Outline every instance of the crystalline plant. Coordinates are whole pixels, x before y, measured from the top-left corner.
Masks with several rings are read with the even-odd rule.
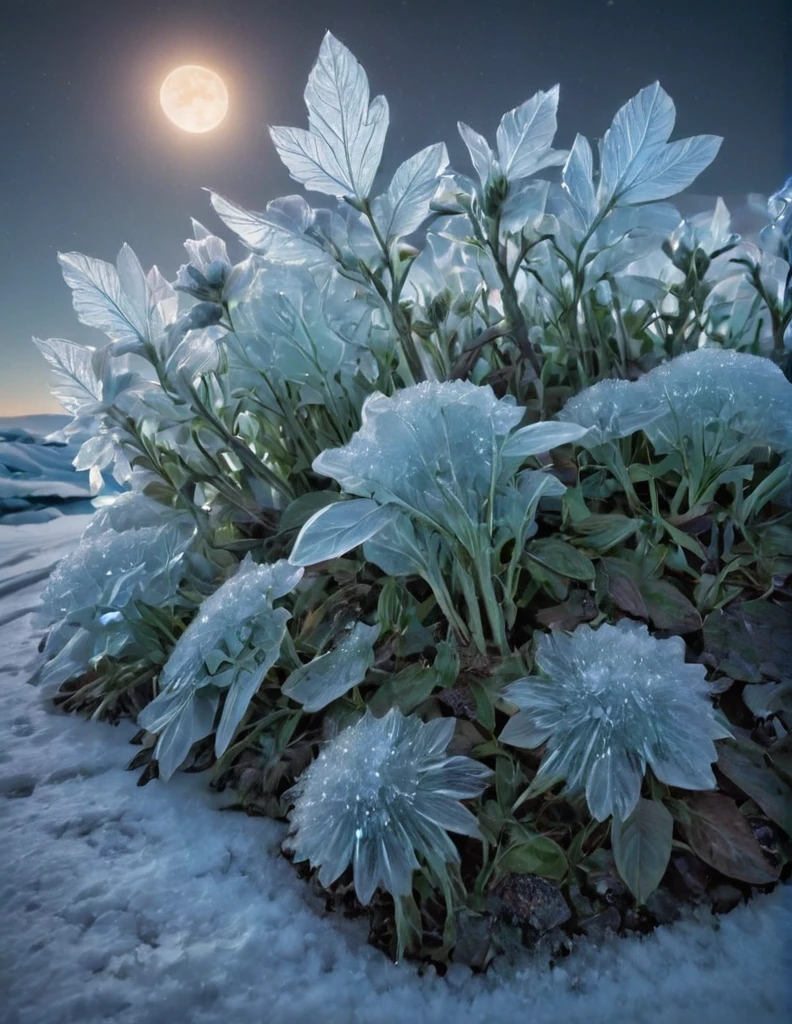
[[[273,602],[291,591],[302,576],[302,571],[282,560],[270,565],[256,565],[248,555],[235,574],[203,602],[197,615],[179,639],[160,676],[158,696],[138,715],[138,724],[149,732],[158,734],[156,753],[161,778],[168,779],[187,755],[193,743],[211,733],[219,701],[219,690],[226,690],[226,698],[215,738],[215,752],[218,757],[227,749],[255,693],[267,672],[278,658],[290,615],[286,608],[273,608]]]
[[[487,767],[467,757],[444,754],[454,732],[454,718],[444,718],[425,723],[415,716],[405,717],[394,708],[380,720],[368,713],[328,743],[294,786],[295,805],[291,818],[296,861],[307,860],[319,868],[319,883],[329,887],[352,862],[355,889],[361,904],[368,904],[379,883],[395,897],[411,892],[412,871],[419,866],[417,856],[440,858],[446,862],[458,862],[459,855],[446,830],[479,838],[477,820],[459,801],[481,795],[492,772]]]
[[[579,443],[586,448],[628,436],[662,416],[666,410],[658,398],[632,383],[624,380],[606,379],[591,386],[568,401],[563,410],[564,420],[589,428],[589,432]]]
[[[679,446],[683,438],[694,437],[701,429],[706,450],[744,438],[780,451],[792,449],[792,386],[779,367],[767,358],[719,348],[702,348],[660,365],[640,380],[638,385],[656,397],[665,399],[667,410],[664,416],[649,423],[645,430],[656,451],[664,454]]]
[[[519,680],[505,689],[505,697],[519,708],[501,733],[501,740],[517,747],[530,749],[549,744],[536,779],[565,779],[569,793],[584,793],[592,815],[601,822],[610,816],[624,821],[636,806],[646,765],[665,784],[691,790],[712,789],[716,784],[711,765],[717,757],[713,740],[730,735],[717,721],[709,698],[704,666],[685,663],[685,646],[682,638],[657,639],[641,624],[622,619],[616,626],[604,624],[595,630],[583,624],[572,633],[539,634],[535,660],[541,675]]]
[[[779,368],[769,359],[727,349],[702,348],[661,364],[634,383],[612,380],[600,381],[568,401],[562,412],[564,419],[593,429],[579,443],[587,446],[603,443],[643,429],[659,454],[666,454],[700,435],[707,453],[744,439],[782,451],[792,448],[792,386]]]

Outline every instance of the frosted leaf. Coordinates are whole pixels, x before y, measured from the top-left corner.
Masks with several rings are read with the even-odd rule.
[[[590,428],[589,432],[579,443],[585,447],[596,446],[631,434],[647,425],[664,414],[665,408],[661,401],[645,389],[625,380],[605,379],[591,386],[567,402],[562,411],[563,419]]]
[[[666,414],[647,425],[646,431],[656,451],[663,454],[678,446],[683,438],[694,436],[703,429],[705,450],[744,438],[780,451],[792,449],[792,386],[779,367],[766,358],[726,349],[704,348],[680,356],[654,369],[636,384],[655,398],[665,400]]]
[[[634,204],[664,199],[683,191],[711,163],[719,150],[722,139],[716,136],[703,135],[668,143],[675,122],[676,114],[673,101],[656,81],[641,91],[619,109],[600,146],[601,170],[597,198],[600,210],[608,204]]]
[[[789,177],[782,188],[771,196],[768,202],[768,213],[772,222],[761,231],[761,241],[764,248],[772,254],[780,257],[788,263],[792,263],[792,177]]]
[[[160,606],[174,595],[183,573],[183,558],[190,534],[177,525],[149,526],[120,533],[110,530],[99,533],[90,532],[74,550],[60,562],[50,577],[42,597],[41,618],[51,623],[87,610],[123,609],[136,600]]]
[[[496,134],[499,163],[504,175],[511,182],[527,177],[546,167],[564,164],[568,152],[551,149],[557,128],[557,111],[559,96],[558,84],[546,92],[541,90],[519,106],[503,115]]]
[[[305,99],[308,110],[309,130],[284,127],[270,127],[270,133],[279,155],[295,179],[308,188],[338,197],[353,196],[362,201],[368,197],[379,165],[388,124],[388,105],[381,95],[370,102],[368,81],[364,70],[351,52],[329,32],[324,37],[305,91]]]
[[[320,710],[362,682],[374,662],[373,646],[381,630],[378,625],[371,626],[358,622],[336,644],[333,649],[296,669],[282,686],[282,692],[311,712]]]
[[[548,747],[536,778],[565,778],[569,793],[584,793],[592,816],[601,821],[612,815],[623,822],[636,806],[647,764],[660,781],[680,788],[696,790],[714,788],[716,783],[711,766],[717,757],[714,741],[729,735],[716,720],[702,665],[685,663],[685,643],[678,637],[657,640],[643,625],[623,619],[616,626],[604,624],[595,630],[584,624],[571,633],[538,634],[535,659],[541,675],[516,681],[504,690],[505,697],[519,708],[500,735],[503,742],[522,748]]]
[[[395,173],[386,193],[375,198],[372,204],[372,212],[381,233],[387,242],[417,230],[430,213],[430,205],[438,186],[440,176],[449,163],[445,144],[439,143],[428,147],[402,163]]]
[[[179,639],[161,674],[159,695],[138,715],[138,724],[149,731],[159,733],[156,753],[162,778],[167,779],[176,769],[193,742],[208,734],[212,723],[208,714],[198,715],[192,705],[194,698],[206,704],[207,695],[199,692],[210,684],[228,690],[215,741],[215,752],[219,757],[231,742],[253,696],[279,655],[290,614],[285,608],[273,608],[273,602],[291,591],[302,576],[302,570],[282,560],[272,564],[256,565],[248,554],[235,574],[202,603],[196,616]],[[201,735],[175,723],[182,719],[207,725]],[[180,737],[179,745],[171,746],[174,734]],[[164,764],[160,757],[161,751],[169,753]],[[178,759],[173,754],[174,749],[182,755]]]
[[[480,838],[476,817],[458,801],[480,795],[492,771],[470,758],[444,754],[454,732],[454,718],[444,718],[425,723],[415,716],[405,717],[394,709],[378,720],[369,713],[324,746],[318,757],[300,777],[291,794],[296,798],[290,826],[294,836],[295,861],[307,860],[319,870],[319,883],[328,887],[352,864],[355,889],[360,903],[368,904],[378,884],[395,896],[408,894],[412,887],[412,871],[418,867],[418,856],[440,857],[447,862],[458,862],[459,856],[446,830]]]

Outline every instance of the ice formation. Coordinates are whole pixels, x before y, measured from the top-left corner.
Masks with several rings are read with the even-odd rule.
[[[416,717],[404,717],[395,708],[378,720],[369,713],[324,746],[316,761],[303,773],[293,790],[296,800],[291,819],[296,860],[308,860],[319,869],[319,882],[328,887],[352,862],[355,890],[361,903],[368,904],[379,883],[395,897],[411,892],[413,870],[419,866],[417,856],[428,856],[456,863],[460,857],[446,830],[478,837],[476,817],[458,802],[481,794],[492,772],[486,766],[467,757],[445,755],[454,731],[454,718],[444,718],[425,723]]]
[[[715,788],[716,783],[711,766],[717,756],[713,740],[730,735],[715,718],[702,665],[685,663],[685,642],[679,637],[655,639],[645,626],[625,619],[614,625],[604,624],[595,630],[584,624],[571,633],[558,632],[537,635],[536,664],[542,675],[521,679],[506,688],[505,697],[519,708],[503,730],[500,739],[514,746],[530,749],[549,744],[537,778],[565,778],[570,793],[585,793],[590,811],[600,822],[612,815],[624,821],[636,805],[647,764],[659,780],[673,786],[694,790]]]

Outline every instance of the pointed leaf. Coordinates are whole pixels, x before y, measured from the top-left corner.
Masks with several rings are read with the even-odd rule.
[[[361,683],[374,662],[373,645],[379,635],[379,625],[369,626],[359,622],[339,642],[332,650],[293,671],[282,687],[282,692],[304,706],[305,711],[312,712],[320,710]]]
[[[551,146],[557,129],[557,111],[559,95],[559,85],[546,92],[540,90],[533,97],[504,115],[497,130],[497,144],[499,161],[502,171],[510,182],[529,176],[544,167],[557,165],[564,162],[567,153],[552,150]]]
[[[668,865],[672,848],[673,824],[672,816],[662,803],[641,798],[630,816],[623,822],[613,820],[611,836],[615,863],[621,877],[630,889],[638,904],[644,904],[649,895],[658,887]]]
[[[386,241],[409,234],[419,228],[430,212],[430,205],[438,185],[438,179],[448,165],[448,156],[445,144],[439,143],[426,148],[404,162],[397,170],[386,193],[376,198],[372,204],[374,217]]]
[[[306,566],[341,556],[371,538],[399,514],[393,507],[381,506],[369,499],[355,499],[350,501],[338,502],[319,510],[303,526],[297,538],[289,560],[292,564]]]
[[[779,870],[768,861],[755,839],[750,825],[733,800],[721,794],[701,792],[688,794],[683,801],[675,801],[672,808],[687,841],[697,855],[708,864],[727,876],[750,884],[761,885],[770,884],[778,879]]]
[[[305,96],[309,119],[309,131],[281,127],[271,128],[270,132],[279,154],[294,178],[309,188],[338,197],[353,196],[360,200],[368,198],[379,164],[388,124],[388,107],[383,97],[376,97],[369,105],[369,88],[365,72],[352,53],[328,32],[324,37],[317,60],[310,74]]]
[[[556,447],[578,440],[588,432],[588,428],[572,423],[547,421],[528,425],[516,431],[508,437],[501,451],[502,458],[522,458],[545,453]]]
[[[460,120],[458,127],[460,135],[468,150],[472,162],[483,187],[493,172],[494,155],[485,138]]]

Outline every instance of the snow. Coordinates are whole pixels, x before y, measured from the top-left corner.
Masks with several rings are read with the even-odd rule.
[[[43,525],[0,527],[0,861],[0,1016],[5,1024],[88,1024],[109,1019],[118,1024],[246,1022],[344,1024],[457,1022],[461,1024],[500,1024],[517,1019],[539,1024],[607,1024],[624,1020],[641,1024],[729,1024],[748,1019],[754,1024],[780,1024],[792,1015],[791,886],[719,918],[696,914],[645,939],[613,940],[603,948],[582,945],[556,970],[528,958],[517,968],[497,967],[483,978],[455,966],[444,980],[406,964],[394,965],[366,943],[365,924],[325,914],[323,904],[278,853],[284,827],[271,821],[218,811],[231,797],[209,793],[204,776],[183,774],[139,788],[124,766],[137,750],[125,744],[135,730],[131,722],[115,727],[61,714],[26,683],[36,652],[30,617],[44,583],[42,573],[73,544],[84,517],[67,516]]]

